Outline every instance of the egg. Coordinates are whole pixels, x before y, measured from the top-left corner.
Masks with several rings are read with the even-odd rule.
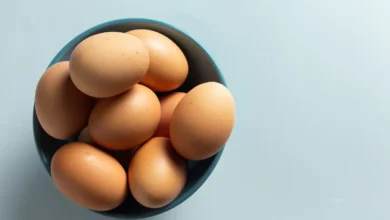
[[[157,92],[164,92],[173,90],[181,86],[187,77],[189,69],[187,60],[181,49],[169,38],[158,32],[144,29],[138,29],[127,32],[127,33],[140,39],[148,49],[150,57],[150,61],[149,68],[145,76],[141,79],[141,83],[147,86]]]
[[[187,175],[187,164],[186,160],[176,153],[171,144],[170,139],[163,137],[153,137],[137,150],[129,166],[128,174],[129,188],[134,198],[142,205],[149,208],[160,208],[172,202],[181,192],[185,186]]]
[[[165,95],[160,98],[161,112],[161,117],[158,128],[157,129],[154,136],[167,137],[169,138],[169,123],[170,123],[173,112],[177,105],[184,96],[186,94],[183,92],[174,92],[169,94]]]
[[[230,136],[234,125],[235,117],[235,105],[233,97],[229,90],[221,84],[216,82],[206,82],[195,87],[184,96],[174,110],[170,124],[170,136],[173,146],[179,154],[188,159],[195,160],[202,160],[210,157],[217,153],[224,145]]]
[[[158,98],[154,92],[143,85],[137,84],[127,91],[117,96],[98,100],[92,111],[89,121],[89,132],[92,138],[97,144],[110,150],[124,150],[133,148],[148,140],[154,133],[159,123],[161,114],[161,108]]]
[[[79,91],[72,82],[69,73],[69,61],[63,61],[50,66],[42,75],[37,85],[35,95],[35,109],[38,120],[47,134],[57,139],[68,139],[75,135],[86,126],[91,111],[94,103],[94,99]]]
[[[85,208],[97,211],[105,211],[113,209],[119,206],[124,201],[128,191],[126,171],[117,160],[108,154],[86,143],[80,142],[72,142],[61,147],[54,155],[51,164],[51,174],[55,185],[60,192],[71,201]]]
[[[144,45],[141,40],[129,34],[116,32],[104,32],[89,37],[79,43],[75,48],[70,57],[70,75],[76,87],[84,93],[92,97],[103,98],[114,96],[122,93],[136,84],[146,73],[149,66],[149,54],[147,49]]]

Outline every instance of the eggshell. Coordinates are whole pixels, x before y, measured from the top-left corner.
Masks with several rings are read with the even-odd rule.
[[[169,138],[160,137],[156,137],[151,139],[137,150],[130,164],[128,172],[128,178],[130,190],[134,198],[142,205],[149,208],[159,208],[165,206],[174,200],[180,193],[185,186],[187,175],[187,164],[186,160],[176,153],[171,144]]]
[[[128,191],[126,172],[119,162],[106,153],[88,144],[81,142],[73,142],[62,147],[54,154],[51,165],[51,174],[55,185],[62,194],[70,200],[85,208],[98,211],[106,211],[118,207],[124,200]]]
[[[80,132],[79,136],[78,141],[90,144],[91,145],[100,149],[114,157],[117,161],[118,160],[123,167],[123,168],[127,169],[129,165],[131,159],[136,149],[137,148],[133,148],[131,149],[118,151],[110,150],[104,148],[95,143],[92,139],[89,134],[89,128],[87,127]]]
[[[94,99],[84,94],[78,90],[72,82],[69,73],[69,61],[64,61],[55,64],[48,68],[41,77],[37,85],[35,95],[35,109],[38,120],[46,133],[55,138],[60,139],[68,139],[75,135],[86,126],[92,108],[94,103]]]
[[[183,84],[188,74],[189,68],[187,60],[181,49],[169,38],[158,32],[144,29],[138,29],[127,32],[127,33],[140,39],[148,49],[150,57],[150,61],[149,68],[146,75],[141,79],[141,83],[158,92],[162,92],[174,90]]]
[[[111,150],[124,150],[133,148],[148,140],[154,133],[157,128],[161,114],[161,109],[159,101],[157,97],[153,91],[143,85],[137,84],[126,92],[118,96],[99,100],[94,107],[90,116],[89,123],[90,134],[92,139],[101,146]]]
[[[93,97],[102,98],[109,97],[120,94],[135,85],[146,74],[149,64],[149,56],[147,48],[143,44],[141,40],[129,34],[116,32],[106,32],[94,35],[87,38],[78,44],[72,53],[70,59],[70,75],[76,87],[86,94]]]
[[[188,159],[195,160],[202,160],[211,157],[221,149],[228,139],[233,129],[235,117],[235,106],[233,97],[228,89],[221,84],[214,82],[206,82],[195,87],[186,94],[175,109],[170,124],[170,136],[173,146],[179,154]]]
[[[169,123],[170,123],[173,112],[177,105],[180,101],[185,95],[185,93],[183,92],[174,92],[169,94],[165,95],[160,98],[161,112],[161,117],[159,125],[154,135],[155,136],[164,137],[168,137],[169,139]]]

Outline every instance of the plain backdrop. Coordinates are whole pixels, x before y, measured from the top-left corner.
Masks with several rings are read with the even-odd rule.
[[[0,150],[0,220],[107,220],[107,218],[85,210],[65,199],[56,189],[44,169],[36,152],[32,131],[32,115],[35,87],[40,76],[56,53],[73,37],[96,24],[119,18],[136,17],[152,18],[167,22],[187,32],[207,49],[221,68],[236,102],[236,125],[220,162],[207,182],[188,200],[173,210],[152,219],[157,220],[228,220],[245,219],[252,220],[384,220],[390,218],[390,179],[389,175],[390,117],[390,2],[386,0],[253,0],[227,1],[220,0],[174,1],[90,0],[44,1],[0,0]]]

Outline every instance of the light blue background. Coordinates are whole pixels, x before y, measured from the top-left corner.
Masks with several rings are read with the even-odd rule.
[[[224,154],[213,174],[201,189],[183,204],[171,211],[153,219],[164,220],[247,220],[382,220],[390,218],[390,180],[389,176],[390,112],[390,2],[386,0],[245,0],[236,1],[208,0],[188,1],[178,0],[100,1],[92,0],[42,1],[0,0],[0,72],[1,76],[0,85],[0,220],[103,220],[107,218],[82,209],[65,199],[55,188],[40,161],[35,149],[32,131],[32,111],[35,86],[40,76],[53,57],[70,39],[90,27],[109,20],[127,17],[147,17],[165,21],[181,28],[200,42],[210,53],[221,68],[237,103],[237,122]]]

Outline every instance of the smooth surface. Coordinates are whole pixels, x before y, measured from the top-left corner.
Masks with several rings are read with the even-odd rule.
[[[165,1],[159,5],[154,1],[103,1],[98,4],[93,0],[73,1],[0,1],[2,33],[0,37],[0,62],[2,78],[0,85],[1,108],[0,113],[0,175],[0,219],[19,220],[31,219],[50,220],[108,220],[108,218],[83,209],[66,200],[55,188],[40,161],[35,149],[31,127],[34,90],[40,76],[54,55],[75,35],[96,24],[112,19],[126,17],[149,17],[165,21],[181,28],[195,38],[211,53],[223,72],[237,103],[237,123],[223,156],[213,174],[197,193],[177,208],[152,219],[157,220],[265,219],[270,220],[384,220],[390,218],[390,178],[389,174],[390,118],[390,2],[383,0],[364,1],[360,0],[309,0],[241,1],[237,2],[215,1]]]

